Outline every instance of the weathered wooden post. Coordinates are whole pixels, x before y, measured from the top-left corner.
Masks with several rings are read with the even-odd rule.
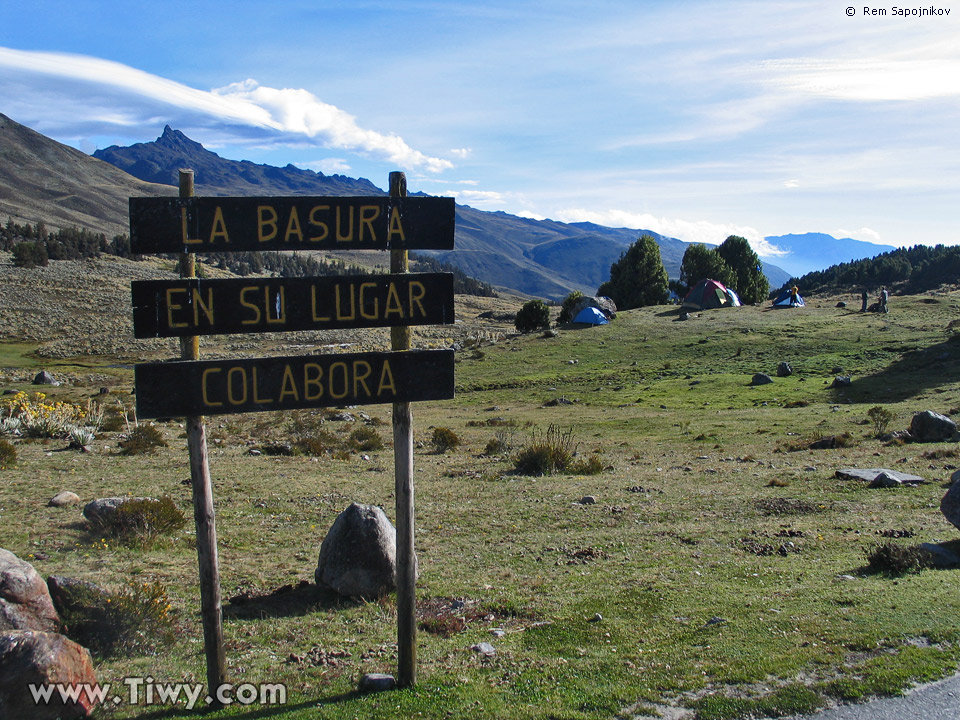
[[[207,672],[208,694],[216,700],[217,690],[226,681],[226,663],[223,643],[221,594],[215,518],[204,421],[202,416],[186,416],[186,425],[191,474],[201,597],[201,611]],[[182,360],[195,361],[199,360],[199,335],[180,337]],[[192,170],[181,170],[179,174],[180,199],[194,197],[194,174]],[[196,278],[194,253],[182,252],[180,258],[180,278]]]
[[[393,407],[393,425],[395,469],[398,641],[398,687],[413,687],[416,683],[417,666],[416,653],[416,577],[417,567],[414,540],[414,503],[412,414],[409,402],[394,402]],[[411,344],[411,332],[409,326],[391,327],[392,351],[409,351]],[[391,249],[391,274],[397,274],[409,272],[407,250]],[[402,198],[406,196],[406,178],[403,172],[391,172],[390,177],[390,198]]]

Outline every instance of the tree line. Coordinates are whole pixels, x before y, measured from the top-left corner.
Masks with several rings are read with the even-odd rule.
[[[683,255],[679,279],[670,281],[663,265],[659,245],[651,235],[643,235],[624,252],[619,259],[611,265],[610,279],[597,289],[597,294],[610,297],[621,310],[667,303],[671,290],[682,299],[698,281],[706,279],[716,280],[735,290],[744,303],[755,303],[763,301],[769,293],[769,284],[762,270],[761,261],[744,237],[730,236],[714,249],[702,244],[691,244]]]
[[[837,264],[826,269],[805,274],[799,278],[792,278],[779,290],[796,285],[807,295],[840,291],[869,290],[884,286],[899,286],[902,291],[908,293],[918,293],[934,289],[946,284],[956,284],[960,278],[960,246],[946,246],[942,245],[932,246],[919,245],[908,248],[901,248],[869,258]]]

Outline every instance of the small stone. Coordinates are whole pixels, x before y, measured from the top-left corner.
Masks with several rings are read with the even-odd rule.
[[[496,656],[496,650],[493,645],[487,642],[482,642],[472,646],[470,649],[486,657],[492,657]]]
[[[588,622],[600,622],[604,619],[600,613],[595,613],[593,617],[588,620]]]
[[[493,628],[489,631],[491,635],[497,638],[505,637],[506,631],[501,628]]]
[[[773,383],[773,379],[768,375],[764,373],[757,373],[753,375],[750,385],[755,386],[769,384]]]
[[[596,500],[595,496],[590,495],[586,495],[580,499],[579,504],[584,505],[589,505],[596,504]]]
[[[50,507],[63,507],[75,505],[80,502],[80,497],[76,494],[70,491],[61,491],[48,501],[47,505]]]
[[[362,676],[358,684],[358,692],[363,693],[367,693],[380,692],[392,690],[396,687],[396,681],[393,675],[379,673],[369,673]]]
[[[880,472],[868,486],[871,488],[894,488],[902,486],[901,480],[886,472]]]

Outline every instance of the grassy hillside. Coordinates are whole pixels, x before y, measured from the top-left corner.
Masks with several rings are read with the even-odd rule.
[[[867,410],[880,405],[894,415],[889,430],[906,428],[914,411],[960,414],[960,344],[954,335],[960,292],[892,298],[890,315],[860,314],[820,298],[794,311],[753,307],[703,312],[682,323],[671,306],[622,312],[611,325],[586,329],[560,328],[556,337],[512,335],[508,325],[479,319],[485,299],[458,308],[470,325],[456,340],[448,333],[414,340],[419,347],[459,341],[456,400],[414,405],[420,615],[418,688],[362,697],[352,692],[361,673],[396,671],[395,599],[361,602],[321,595],[311,583],[320,543],[337,514],[353,501],[380,504],[394,517],[390,407],[363,407],[387,448],[314,455],[250,455],[250,449],[307,436],[332,444],[360,426],[322,411],[208,419],[223,591],[227,659],[231,683],[285,683],[290,697],[283,708],[233,707],[207,717],[336,718],[641,718],[673,710],[671,717],[724,718],[785,714],[901,688],[950,673],[960,660],[956,571],[929,569],[896,577],[866,572],[866,554],[880,543],[957,542],[957,532],[937,509],[957,460],[956,443],[902,444],[878,440]],[[76,576],[115,588],[131,580],[164,585],[178,639],[154,651],[96,659],[99,679],[123,688],[122,678],[148,674],[163,682],[204,678],[193,524],[153,543],[127,545],[86,531],[78,508],[46,508],[47,499],[67,488],[86,500],[117,494],[168,496],[191,517],[186,443],[179,420],[156,425],[167,444],[152,455],[120,455],[126,427],[100,433],[88,453],[66,449],[66,441],[16,439],[17,462],[0,471],[1,546],[32,562],[41,573]],[[131,405],[129,360],[169,349],[107,344],[102,355],[38,357],[33,351],[40,339],[23,328],[0,344],[0,389],[33,391],[28,378],[44,367],[65,382],[49,396],[80,405],[94,399],[113,409]],[[520,475],[511,459],[532,441],[562,435],[593,474]],[[835,477],[837,468],[891,468],[925,477],[925,484],[882,491]],[[184,707],[131,706],[125,699],[102,717],[177,717]],[[215,346],[207,352],[270,352],[295,341],[262,337]],[[463,440],[457,449],[438,454],[432,443],[434,427],[448,427]],[[812,440],[843,436],[842,448],[810,450]],[[772,385],[749,385],[758,371],[775,376]],[[780,361],[793,365],[792,377],[775,377]],[[493,658],[471,649],[483,641],[494,645]],[[839,374],[852,376],[850,388],[831,388]]]

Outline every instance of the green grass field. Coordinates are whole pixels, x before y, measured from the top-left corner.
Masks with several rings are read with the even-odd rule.
[[[673,307],[626,311],[608,326],[517,336],[457,354],[456,400],[414,404],[419,631],[417,688],[365,696],[353,692],[362,673],[396,671],[395,599],[362,602],[323,596],[311,584],[321,541],[338,513],[354,501],[381,505],[394,517],[390,407],[361,408],[380,421],[385,450],[328,456],[251,456],[248,450],[314,428],[345,437],[355,425],[330,419],[323,411],[208,418],[230,682],[285,684],[288,694],[284,706],[236,705],[206,716],[256,718],[638,718],[674,705],[696,718],[774,717],[902,689],[955,671],[960,659],[960,604],[955,571],[929,569],[900,576],[865,573],[867,551],[892,538],[906,545],[959,539],[938,507],[958,460],[957,444],[890,444],[876,438],[867,410],[878,405],[894,413],[889,430],[905,429],[916,411],[960,414],[960,343],[954,332],[960,292],[892,299],[890,315],[859,314],[826,299],[792,311],[756,307],[704,312],[680,323]],[[89,454],[67,449],[62,440],[16,440],[17,462],[0,472],[0,546],[33,563],[42,575],[72,575],[114,588],[131,581],[164,583],[178,639],[151,652],[96,659],[99,680],[121,690],[125,701],[102,709],[99,716],[161,718],[188,715],[183,705],[128,704],[123,678],[148,675],[160,682],[202,682],[205,675],[186,443],[180,421],[159,424],[168,446],[153,455],[119,455],[124,428],[98,435]],[[171,496],[189,518],[184,530],[145,546],[105,541],[85,530],[79,508],[48,508],[46,501],[60,490],[73,490],[84,500],[113,495]],[[513,470],[513,454],[552,425],[569,433],[581,458],[597,457],[604,471],[594,475],[521,476]],[[926,484],[881,491],[833,475],[841,467],[890,468],[923,476]],[[34,391],[17,378],[40,367],[24,346],[0,346],[1,387]],[[82,404],[97,393],[80,358],[63,373],[74,380],[49,391],[51,397]],[[430,446],[433,427],[450,427],[463,441],[457,449],[440,455]],[[850,435],[849,446],[825,450],[804,449],[816,438]],[[105,398],[111,407],[132,403],[119,389]],[[483,452],[494,437],[510,447],[495,456]],[[774,376],[770,385],[749,385],[758,371]],[[497,654],[489,658],[470,648],[490,642]],[[113,369],[119,386],[133,382],[129,371]],[[833,389],[836,375],[851,375],[851,387]],[[775,377],[780,361],[792,364],[793,376]]]

